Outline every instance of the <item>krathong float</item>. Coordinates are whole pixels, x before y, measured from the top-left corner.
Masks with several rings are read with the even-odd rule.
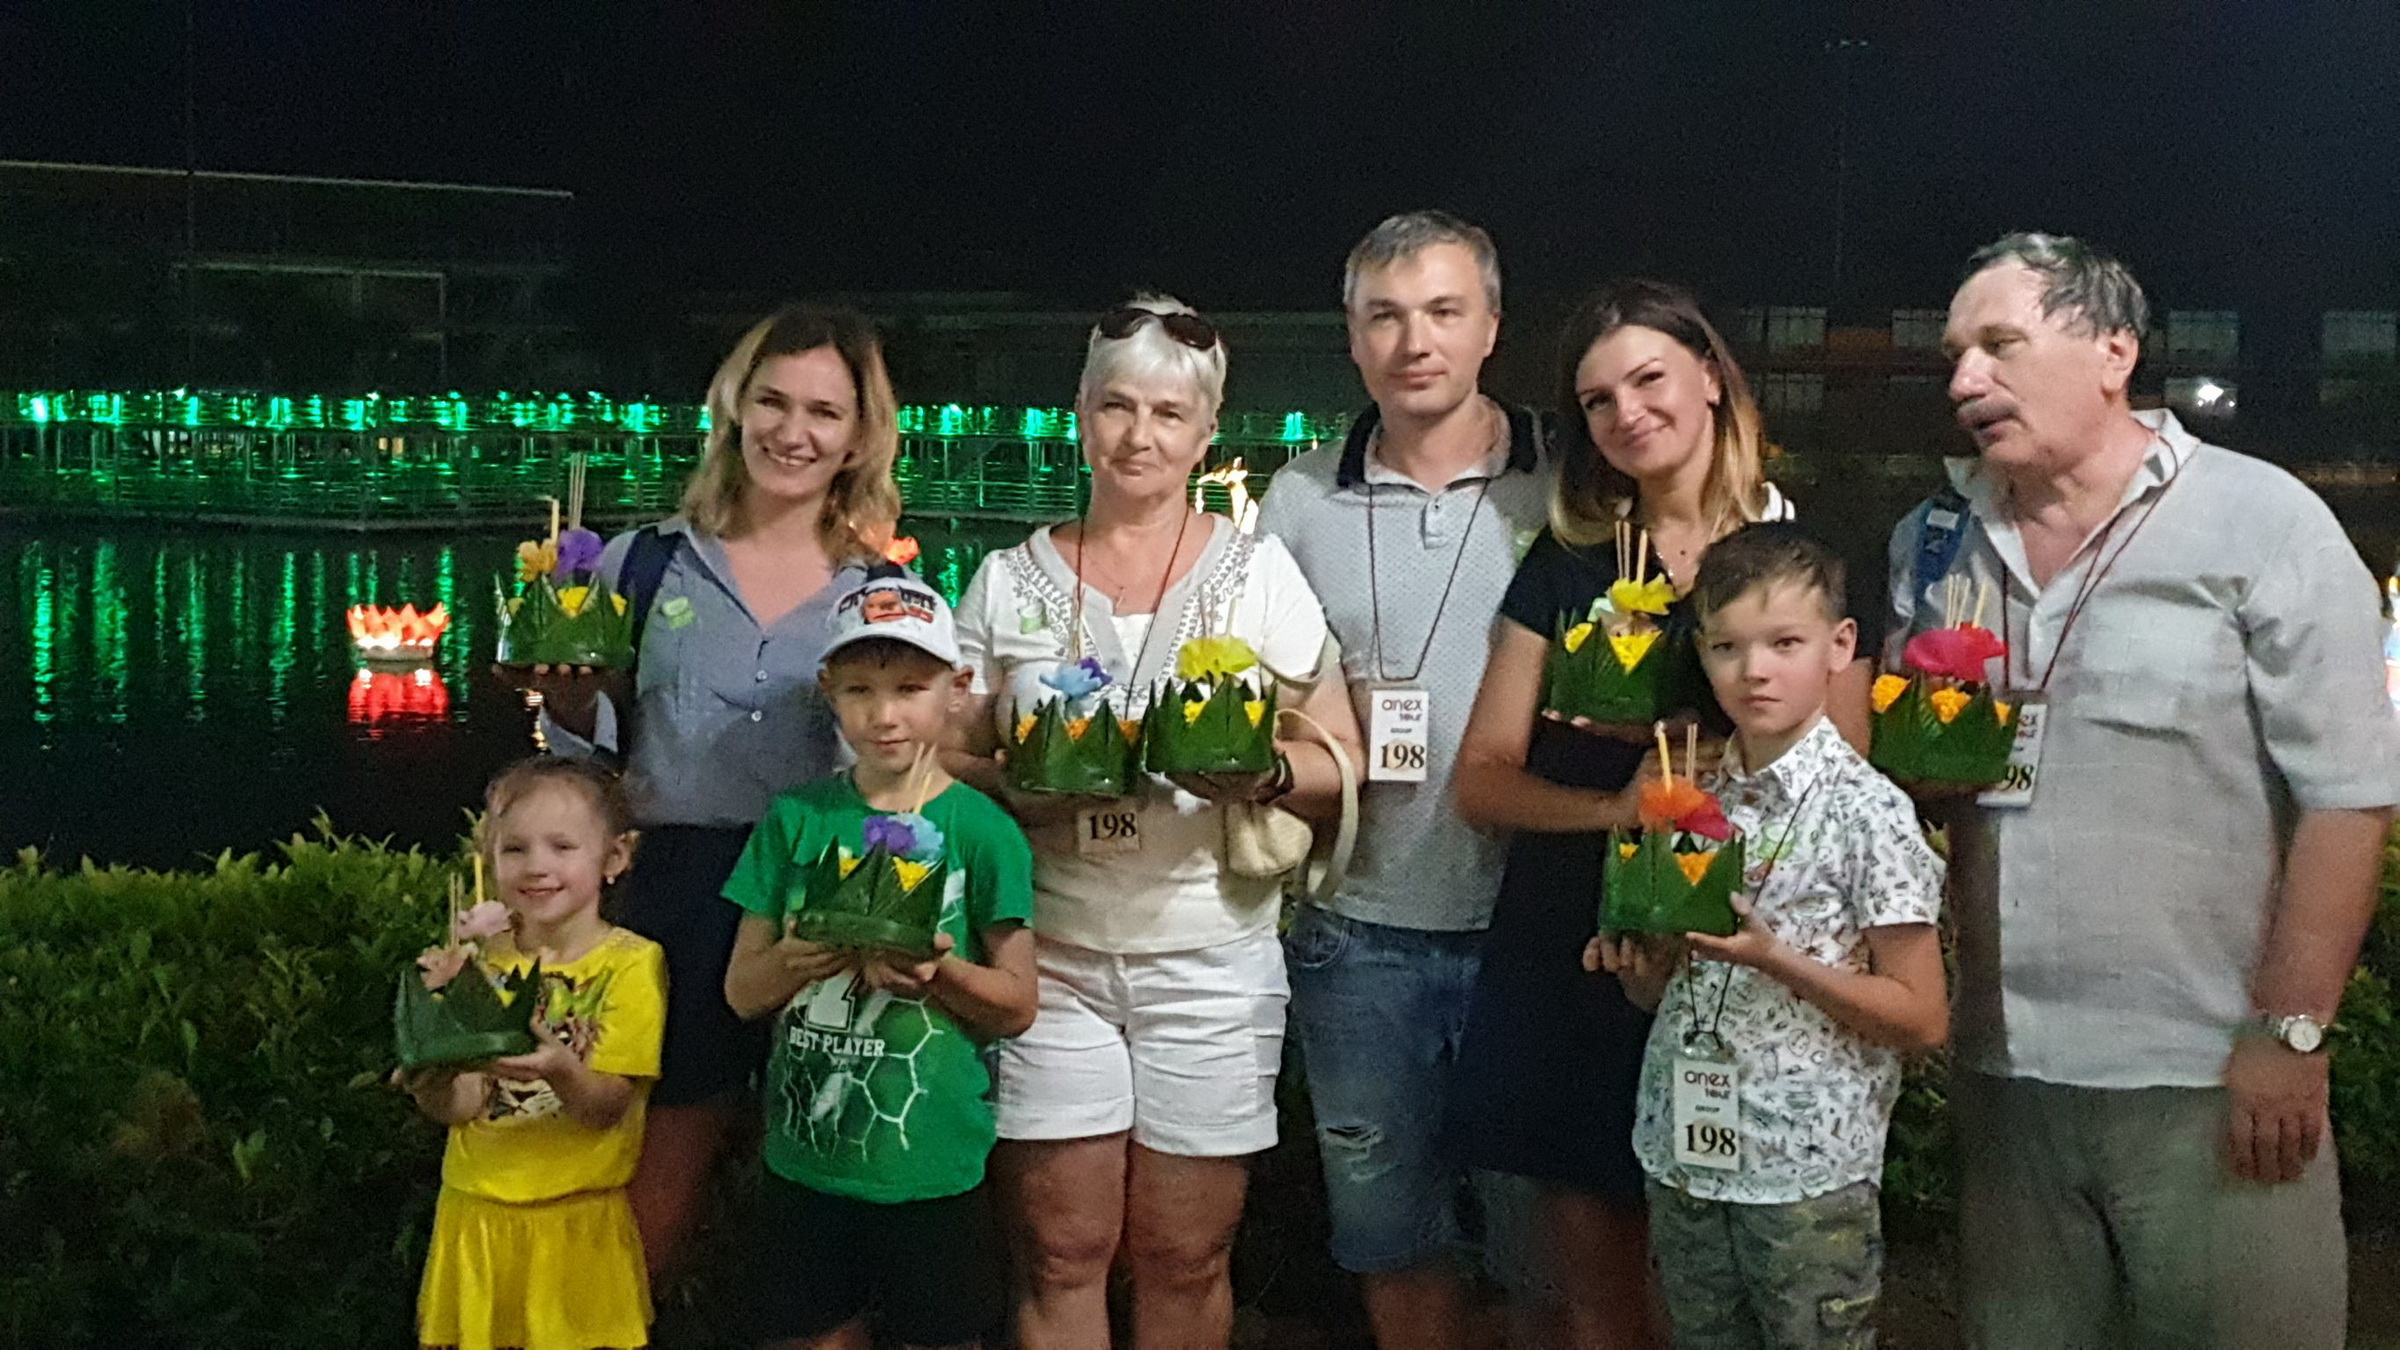
[[[885,950],[918,960],[931,959],[948,877],[943,833],[922,812],[931,792],[935,760],[931,748],[922,748],[909,776],[912,811],[869,816],[862,829],[863,852],[853,852],[836,839],[803,874],[801,904],[787,913],[786,932],[800,940],[853,950]]]
[[[1875,681],[1870,763],[1897,781],[1987,786],[2002,782],[2015,733],[2015,709],[1996,696],[1987,679],[1988,661],[2005,656],[2005,642],[1979,623],[1985,599],[1982,588],[1954,577],[1945,580],[1944,627],[1917,634],[1905,645],[1901,661],[1910,673],[1888,673]]]
[[[1616,526],[1617,579],[1582,615],[1560,614],[1544,667],[1543,710],[1565,720],[1640,725],[1668,716],[1687,702],[1693,685],[1687,669],[1693,658],[1688,638],[1668,632],[1662,621],[1677,596],[1668,577],[1648,575],[1649,543],[1647,534],[1621,521]]]
[[[479,851],[474,861],[474,904],[462,907],[459,881],[451,880],[447,941],[419,956],[416,969],[401,977],[394,1012],[395,1043],[400,1064],[404,1069],[464,1065],[532,1052],[538,1044],[529,1026],[542,981],[539,961],[517,975],[494,977],[482,959],[484,942],[510,931],[512,916],[502,903],[485,898],[483,859]]]
[[[546,539],[525,541],[518,546],[518,593],[499,600],[498,662],[505,665],[623,667],[632,664],[632,623],[625,597],[616,593],[598,571],[604,543],[599,535],[581,526],[587,463],[580,454],[570,460],[569,506],[563,531],[558,500],[550,498],[550,530]]]
[[[1696,727],[1686,726],[1686,776],[1676,778],[1663,724],[1654,726],[1664,775],[1640,788],[1638,806],[1640,829],[1634,834],[1612,830],[1604,872],[1600,927],[1607,932],[1677,934],[1695,932],[1728,937],[1740,927],[1730,901],[1744,883],[1744,842],[1735,832],[1716,797],[1700,788],[1696,778]]]
[[[1120,719],[1107,694],[1113,681],[1098,659],[1086,654],[1040,677],[1041,683],[1054,692],[1029,711],[1014,713],[1007,747],[1009,783],[1019,791],[1114,798],[1128,795],[1139,775],[1140,722]]]
[[[346,611],[347,630],[355,653],[360,662],[376,667],[407,667],[428,664],[451,619],[445,605],[439,603],[421,614],[411,603],[397,608],[355,604]]]
[[[1276,765],[1273,741],[1277,696],[1275,683],[1248,642],[1231,634],[1190,638],[1178,650],[1175,673],[1155,685],[1142,725],[1142,763],[1149,771],[1167,775],[1269,773]]]

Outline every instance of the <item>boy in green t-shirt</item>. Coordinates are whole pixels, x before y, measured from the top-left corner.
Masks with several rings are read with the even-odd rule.
[[[820,679],[857,766],[778,796],[758,825],[723,894],[745,911],[726,978],[726,999],[741,1017],[776,1016],[766,1082],[764,1229],[750,1283],[760,1344],[821,1350],[869,1345],[871,1319],[906,1346],[968,1346],[997,1331],[1003,1315],[1000,1238],[982,1182],[995,1131],[981,1042],[1019,1034],[1035,1017],[1031,850],[1017,825],[993,801],[942,773],[935,751],[967,685],[947,604],[914,576],[881,565],[838,601]],[[794,935],[794,919],[811,905],[809,882],[861,866],[893,866],[906,884],[941,888],[932,959],[824,945]]]

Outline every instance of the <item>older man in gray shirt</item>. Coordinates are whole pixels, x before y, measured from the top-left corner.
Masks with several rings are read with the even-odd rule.
[[[2281,469],[2194,439],[2167,412],[2133,413],[2126,396],[2147,314],[2140,287],[2118,262],[2072,238],[2014,234],[1977,253],[1948,313],[1951,396],[1981,455],[1955,470],[1952,490],[1908,516],[1893,535],[1893,645],[1946,621],[1944,593],[1983,599],[2008,648],[1992,671],[2043,730],[2018,737],[2032,789],[1949,802],[1959,963],[1955,1108],[1963,1153],[1963,1295],[1973,1344],[2046,1350],[2128,1338],[2141,1345],[2332,1348],[2344,1343],[2346,1261],[2328,1122],[2325,1038],[2375,904],[2378,860],[2400,789],[2400,731],[2382,685],[2375,586],[2326,505]]]
[[[1374,401],[1341,447],[1312,450],[1278,472],[1261,510],[1261,528],[1283,540],[1323,602],[1370,746],[1357,861],[1330,907],[1304,911],[1287,940],[1293,1019],[1314,1106],[1337,1262],[1359,1276],[1381,1350],[1466,1343],[1464,1289],[1453,1262],[1463,1178],[1435,1154],[1448,1066],[1455,1056],[1504,861],[1503,843],[1469,829],[1448,806],[1452,764],[1483,674],[1492,623],[1519,556],[1544,522],[1551,480],[1537,418],[1482,396],[1477,379],[1499,331],[1500,283],[1496,253],[1484,231],[1435,211],[1386,219],[1349,256],[1343,287],[1352,355]],[[1507,1183],[1487,1182],[1487,1209]]]

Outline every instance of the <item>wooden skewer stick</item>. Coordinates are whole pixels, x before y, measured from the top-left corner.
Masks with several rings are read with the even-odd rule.
[[[1645,528],[1640,532],[1637,544],[1635,564],[1637,585],[1647,581],[1647,565],[1650,549],[1647,529]]]
[[[559,537],[560,531],[560,500],[554,496],[546,498],[549,504],[550,512],[550,525],[548,538],[551,543],[555,544]]]
[[[1980,627],[1982,614],[1984,609],[1986,594],[1986,589],[1983,582],[1979,579],[1974,582],[1975,598],[1971,623],[1975,626]]]

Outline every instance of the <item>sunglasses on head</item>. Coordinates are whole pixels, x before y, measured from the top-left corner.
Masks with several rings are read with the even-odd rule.
[[[1110,312],[1099,319],[1097,328],[1101,336],[1110,340],[1121,340],[1128,337],[1146,321],[1156,321],[1172,340],[1199,351],[1208,351],[1219,344],[1218,330],[1198,315],[1186,312],[1161,313],[1150,309],[1128,306]]]

